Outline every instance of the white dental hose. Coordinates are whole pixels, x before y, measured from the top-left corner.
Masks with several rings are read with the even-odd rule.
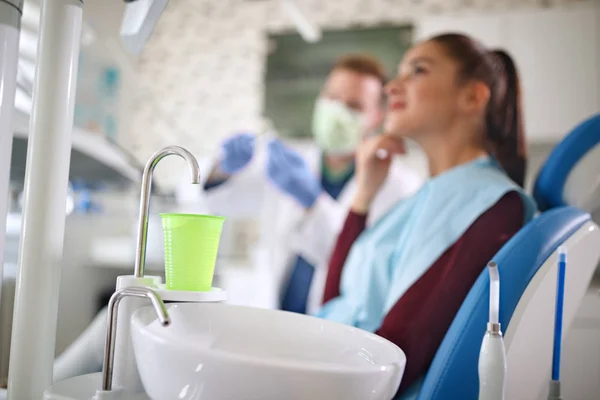
[[[498,268],[496,262],[489,262],[488,267],[490,282],[489,320],[480,351],[478,370],[479,374],[479,400],[504,400],[506,370],[507,368],[505,348],[499,320],[499,292],[500,284]]]

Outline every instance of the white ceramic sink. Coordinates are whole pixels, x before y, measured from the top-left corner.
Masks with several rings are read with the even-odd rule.
[[[172,304],[168,308],[172,323],[167,327],[161,327],[152,308],[146,307],[136,311],[132,318],[132,338],[137,365],[147,394],[153,400],[179,399],[188,400],[390,400],[395,394],[404,371],[406,359],[401,349],[379,336],[351,327],[315,318],[287,312],[229,305],[205,303]]]

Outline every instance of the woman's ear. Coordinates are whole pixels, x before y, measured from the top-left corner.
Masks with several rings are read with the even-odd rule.
[[[466,84],[463,89],[463,94],[461,97],[461,105],[464,110],[468,112],[478,112],[485,111],[490,100],[491,93],[489,87],[480,81],[474,81]]]

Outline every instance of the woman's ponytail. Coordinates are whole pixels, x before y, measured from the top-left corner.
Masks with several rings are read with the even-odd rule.
[[[495,73],[495,78],[491,90],[491,96],[486,115],[487,139],[489,150],[500,163],[510,178],[518,184],[524,186],[526,167],[526,146],[522,118],[520,84],[517,69],[512,59],[505,51],[496,50],[489,53]]]

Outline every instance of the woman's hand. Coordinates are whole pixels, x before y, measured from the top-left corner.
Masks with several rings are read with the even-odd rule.
[[[361,214],[367,213],[375,196],[386,178],[394,155],[404,153],[404,147],[402,142],[389,136],[382,135],[366,139],[357,150],[356,159],[356,173],[357,191],[351,208],[353,212]]]

